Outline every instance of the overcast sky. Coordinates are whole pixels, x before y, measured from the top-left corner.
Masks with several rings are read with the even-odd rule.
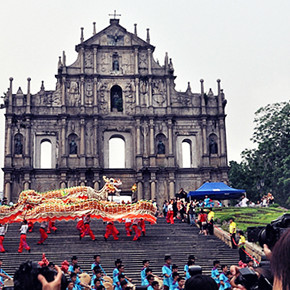
[[[47,90],[55,90],[58,56],[62,55],[62,50],[66,51],[68,65],[74,62],[77,56],[74,49],[80,38],[80,27],[84,27],[85,40],[92,36],[93,28],[92,22],[96,22],[97,33],[109,25],[109,14],[116,10],[121,14],[120,24],[130,32],[134,32],[134,23],[137,23],[138,36],[146,40],[146,28],[150,28],[151,44],[155,46],[154,58],[163,63],[166,51],[172,59],[176,77],[176,90],[185,91],[189,80],[193,92],[200,92],[200,78],[204,79],[206,92],[211,88],[216,95],[217,89],[216,80],[220,78],[228,103],[226,109],[227,116],[226,120],[228,155],[229,160],[240,161],[240,153],[246,148],[252,148],[251,138],[253,131],[254,112],[260,107],[271,103],[289,100],[290,84],[290,15],[290,0],[263,0],[259,1],[251,0],[149,0],[143,1],[131,0],[113,1],[87,0],[83,1],[71,0],[11,0],[1,3],[0,65],[0,94],[7,90],[9,83],[9,77],[14,77],[13,92],[15,93],[20,85],[25,93],[27,89],[27,77],[31,77],[31,88],[33,94],[39,91],[42,79]],[[0,164],[2,169],[4,162],[4,110],[0,110]],[[3,175],[1,171],[0,178],[0,192],[3,186]]]

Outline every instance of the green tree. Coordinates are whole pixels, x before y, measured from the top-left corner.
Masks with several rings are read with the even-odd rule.
[[[290,102],[282,102],[269,105],[261,108],[255,113],[256,117],[254,120],[255,126],[253,136],[251,140],[257,145],[257,149],[247,149],[242,152],[242,162],[239,164],[230,163],[231,167],[229,177],[232,185],[236,186],[238,177],[235,172],[241,176],[244,181],[241,180],[239,185],[245,189],[249,188],[248,191],[250,198],[254,199],[258,198],[257,190],[260,187],[264,194],[268,192],[272,192],[276,201],[282,205],[290,206],[289,202],[290,182]]]

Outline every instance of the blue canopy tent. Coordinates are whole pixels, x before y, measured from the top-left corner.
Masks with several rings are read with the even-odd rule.
[[[225,184],[221,182],[205,182],[201,187],[194,191],[190,191],[187,196],[192,198],[195,199],[203,199],[207,194],[209,198],[210,198],[214,200],[233,199],[238,199],[244,192],[245,194],[245,190],[241,189],[236,189],[232,188]]]

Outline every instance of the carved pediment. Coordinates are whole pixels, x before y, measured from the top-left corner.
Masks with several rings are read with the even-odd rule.
[[[85,41],[84,41],[83,45],[86,46],[95,46],[93,45],[102,46],[130,46],[134,45],[146,47],[151,47],[152,50],[154,50],[154,47],[134,34],[129,32],[123,27],[119,25],[119,21],[117,19],[113,19],[113,20],[109,26]],[[78,51],[78,47],[81,45],[77,45],[77,49]]]

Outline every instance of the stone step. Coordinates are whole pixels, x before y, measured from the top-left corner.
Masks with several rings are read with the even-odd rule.
[[[102,265],[109,276],[112,276],[112,272],[114,267],[114,262],[117,258],[121,258],[125,266],[126,275],[132,278],[138,286],[140,283],[140,274],[143,259],[150,259],[151,268],[156,275],[161,275],[161,269],[164,262],[164,254],[171,254],[173,262],[179,266],[179,272],[183,274],[183,268],[187,261],[187,257],[191,254],[194,254],[196,258],[196,264],[201,265],[205,274],[210,273],[213,260],[218,259],[223,264],[229,264],[237,263],[238,259],[238,251],[230,248],[214,236],[204,236],[198,234],[199,229],[177,221],[174,225],[167,224],[164,218],[158,218],[157,224],[151,225],[146,222],[146,237],[142,236],[140,241],[132,241],[132,237],[127,237],[125,231],[124,224],[115,224],[120,233],[118,241],[114,241],[111,236],[106,243],[103,238],[106,225],[100,220],[92,220],[91,227],[96,237],[95,243],[87,236],[80,240],[78,234],[75,221],[60,221],[56,223],[58,229],[56,233],[50,233],[44,245],[35,245],[39,239],[39,224],[36,223],[33,232],[27,235],[27,241],[31,248],[31,253],[24,252],[20,254],[17,251],[19,243],[19,224],[11,224],[4,240],[4,247],[9,252],[0,254],[0,256],[3,260],[3,269],[12,276],[19,264],[29,259],[35,261],[40,261],[43,253],[45,253],[48,259],[59,265],[65,259],[69,261],[72,255],[77,255],[79,259],[79,263],[82,269],[90,274],[91,272],[90,267],[93,262],[93,255],[101,253]]]

